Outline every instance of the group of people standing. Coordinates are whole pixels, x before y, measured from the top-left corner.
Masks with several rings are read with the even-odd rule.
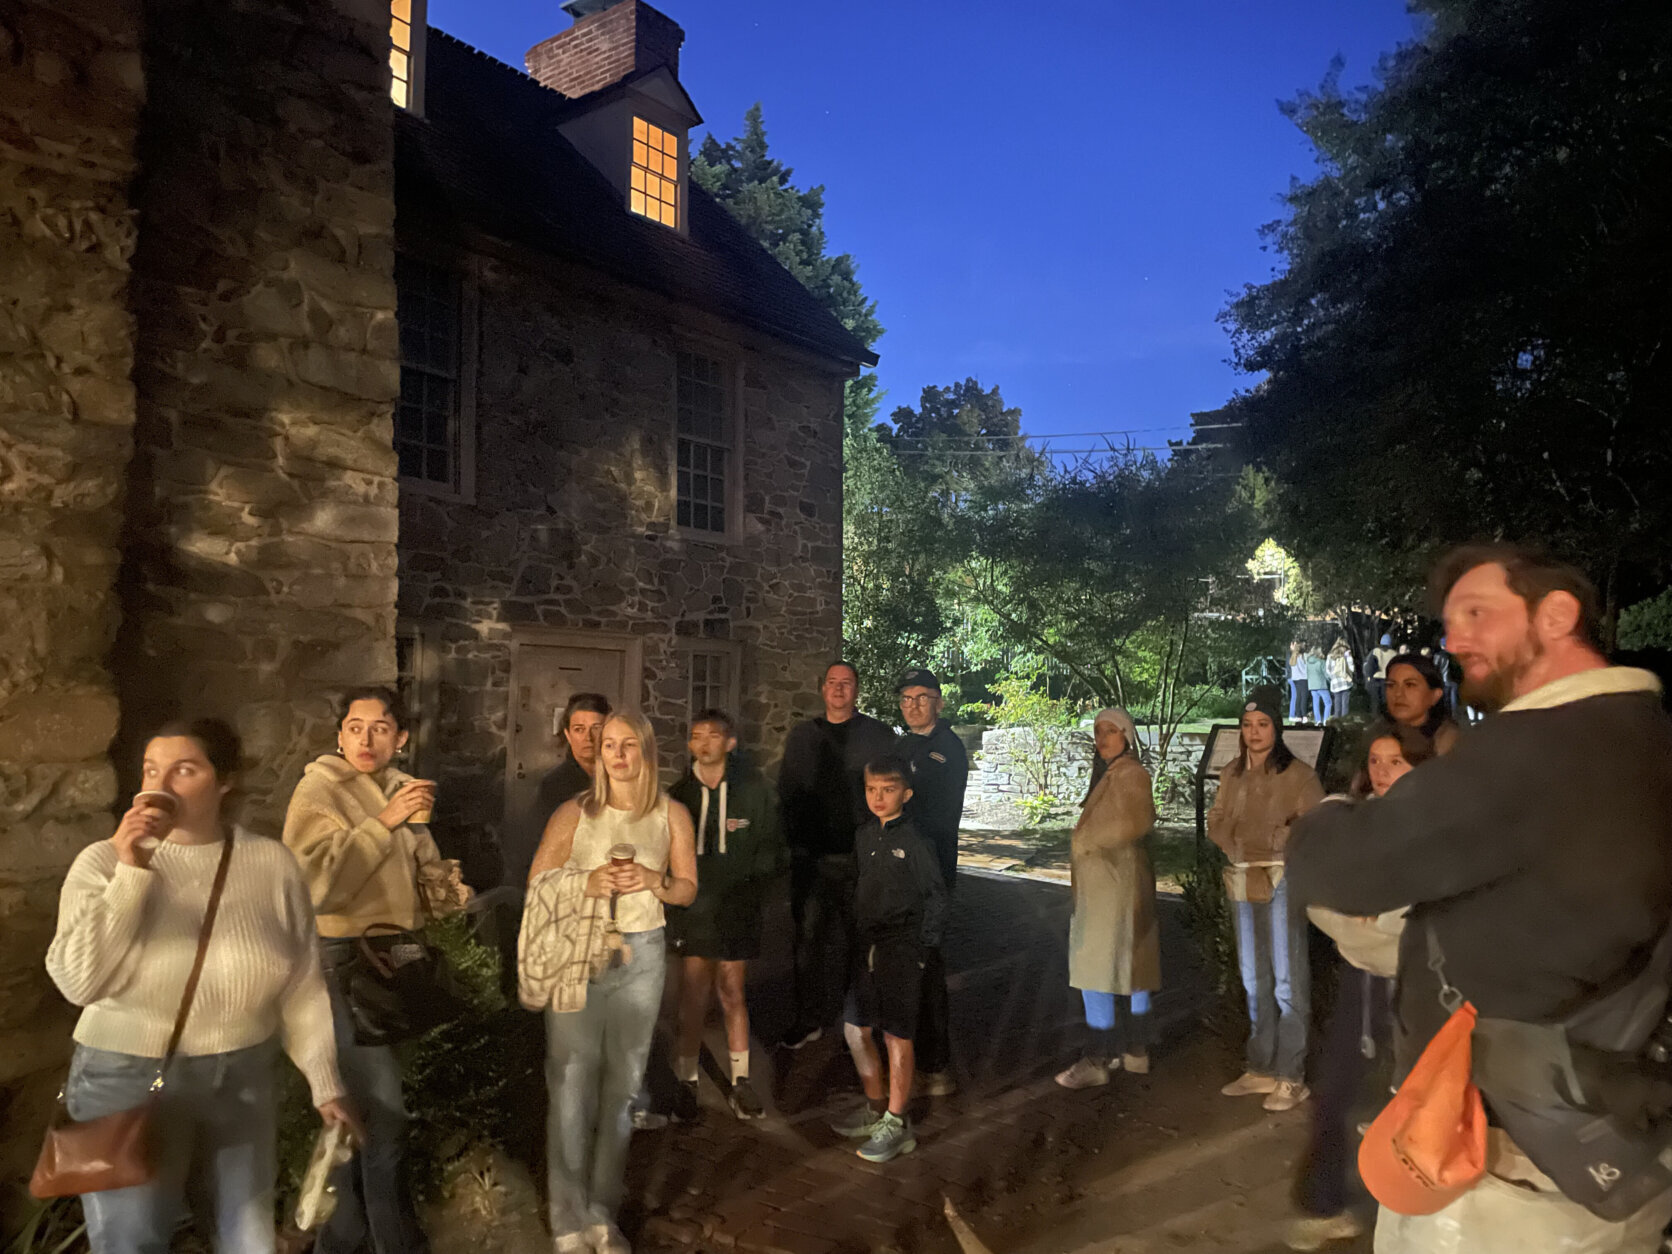
[[[1337,637],[1327,650],[1320,644],[1307,645],[1298,640],[1290,641],[1286,672],[1288,684],[1288,720],[1295,723],[1306,717],[1309,706],[1312,721],[1320,724],[1331,718],[1345,718],[1360,669],[1345,639]],[[1391,634],[1382,634],[1377,646],[1366,653],[1362,679],[1371,717],[1389,715],[1386,693],[1394,665],[1412,663],[1435,675],[1451,709],[1458,709],[1458,686],[1452,674],[1453,663],[1444,648],[1394,646]]]

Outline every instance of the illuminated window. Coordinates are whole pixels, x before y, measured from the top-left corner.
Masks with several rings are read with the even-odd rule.
[[[630,173],[630,208],[634,213],[677,229],[679,224],[679,136],[635,117],[632,162]]]
[[[421,113],[422,87],[420,75],[423,53],[426,0],[391,0],[390,45],[389,62],[391,73],[390,96],[396,105],[415,113]]]
[[[693,353],[677,353],[677,477],[676,520],[679,527],[724,534],[727,530],[727,493],[731,447],[729,413],[722,363]]]

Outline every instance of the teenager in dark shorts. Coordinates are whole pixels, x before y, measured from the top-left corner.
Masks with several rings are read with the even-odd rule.
[[[908,765],[893,754],[871,761],[865,768],[866,801],[873,818],[856,835],[855,921],[859,940],[859,962],[844,1011],[845,1035],[865,1092],[866,1105],[851,1118],[834,1125],[840,1134],[865,1141],[856,1152],[867,1161],[886,1162],[917,1147],[907,1110],[916,1066],[914,1049],[927,955],[942,942],[947,913],[946,890],[934,849],[902,812],[911,795]],[[886,1088],[872,1030],[883,1032],[889,1062]]]
[[[737,741],[730,715],[710,708],[693,717],[689,738],[692,766],[669,793],[691,811],[696,833],[699,890],[691,906],[668,909],[667,933],[670,946],[681,958],[680,1011],[673,1063],[678,1081],[673,1114],[684,1121],[699,1115],[698,1082],[702,1030],[711,999],[717,992],[724,1016],[729,1062],[728,1104],[739,1118],[760,1118],[765,1108],[749,1081],[750,1026],[745,994],[746,962],[759,956],[764,892],[788,860],[779,828],[776,792],[758,772],[734,759]]]

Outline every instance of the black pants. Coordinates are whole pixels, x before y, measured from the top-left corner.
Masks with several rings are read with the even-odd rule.
[[[854,896],[857,873],[853,855],[829,855],[821,857],[798,857],[791,866],[791,906],[795,937],[795,1026],[801,1030],[833,1024],[840,1012],[858,950],[854,918]]]
[[[949,1005],[946,971],[942,950],[938,947],[926,951],[922,987],[922,1005],[919,1016],[916,1044],[916,1067],[919,1073],[937,1073],[947,1071],[951,1065]]]
[[[1385,1077],[1390,1073],[1391,1005],[1393,984],[1341,961],[1335,999],[1314,1078],[1310,1142],[1302,1161],[1295,1192],[1298,1207],[1308,1215],[1332,1216],[1346,1209],[1352,1161],[1356,1158],[1357,1139],[1350,1124],[1353,1110],[1371,1073]]]

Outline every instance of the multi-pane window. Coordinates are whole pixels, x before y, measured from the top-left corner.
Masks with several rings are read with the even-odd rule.
[[[677,479],[676,520],[679,527],[724,534],[727,529],[727,493],[731,447],[731,434],[723,363],[694,353],[680,351],[677,356]]]
[[[635,116],[633,123],[633,151],[630,173],[630,208],[635,213],[674,228],[679,227],[679,136]]]
[[[391,97],[395,104],[403,108],[411,107],[413,95],[412,88],[414,73],[413,0],[391,0],[391,47],[389,61],[392,75]]]
[[[401,394],[396,412],[395,441],[400,476],[457,489],[459,483],[460,439],[459,431],[461,314],[462,282],[458,273],[402,255],[395,260],[401,357]]]
[[[729,709],[731,693],[730,655],[722,652],[693,651],[689,656],[690,665],[689,708],[691,716],[706,709]]]

